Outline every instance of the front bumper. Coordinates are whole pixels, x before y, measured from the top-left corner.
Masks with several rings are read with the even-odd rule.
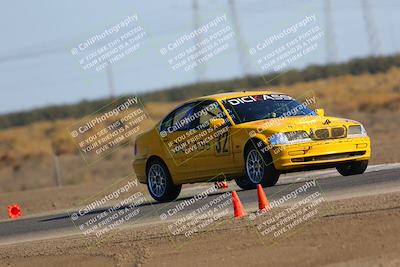
[[[349,161],[369,160],[371,152],[369,137],[358,137],[356,138],[348,138],[327,140],[315,141],[305,143],[288,145],[282,145],[274,146],[272,150],[270,151],[273,159],[274,165],[277,170],[283,170],[285,171],[295,169],[308,168],[315,165],[333,165],[336,163],[340,164]]]

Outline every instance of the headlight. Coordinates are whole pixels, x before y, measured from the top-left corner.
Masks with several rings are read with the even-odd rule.
[[[367,133],[363,125],[351,125],[353,126],[349,126],[348,137],[354,137],[367,136]]]
[[[287,144],[293,144],[298,143],[311,141],[311,140],[308,135],[305,131],[295,131],[293,132],[279,133],[275,134],[270,137],[270,142],[272,145]]]
[[[312,141],[307,133],[308,132],[302,131],[294,131],[292,132],[286,132],[285,134],[290,142],[297,142]]]
[[[272,135],[270,138],[270,143],[273,145],[283,144],[287,144],[289,141],[287,137],[284,133],[279,133]]]

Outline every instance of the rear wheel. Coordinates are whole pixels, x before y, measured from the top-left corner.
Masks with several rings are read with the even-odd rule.
[[[158,159],[153,159],[149,164],[147,170],[147,184],[148,190],[152,198],[160,202],[165,202],[172,201],[176,199],[180,193],[181,189],[181,185],[174,185],[167,167],[164,162]]]
[[[368,160],[363,160],[365,161],[358,161],[344,164],[336,167],[337,171],[343,176],[347,176],[360,174],[364,173],[367,168],[368,164]]]
[[[236,179],[235,180],[238,186],[243,189],[252,189],[256,188],[257,184],[261,184],[264,187],[269,187],[275,185],[279,179],[280,174],[275,168],[272,161],[272,158],[269,153],[263,152],[262,150],[258,149],[252,144],[246,148],[244,158],[245,156],[245,172],[244,176]]]

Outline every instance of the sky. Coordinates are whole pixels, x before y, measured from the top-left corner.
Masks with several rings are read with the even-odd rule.
[[[334,60],[338,62],[346,61],[352,58],[369,56],[373,53],[384,55],[397,53],[400,49],[400,33],[395,30],[400,24],[400,2],[395,0],[369,0],[369,12],[364,12],[361,0],[339,0],[331,1],[331,18],[328,25],[324,0],[286,0],[276,1],[254,0],[235,0],[234,12],[228,0],[198,0],[198,10],[194,12],[192,0],[104,1],[55,1],[45,0],[29,1],[4,2],[0,11],[1,38],[0,47],[0,88],[1,92],[0,113],[7,113],[55,104],[73,103],[85,99],[94,99],[110,96],[109,77],[106,73],[111,73],[114,89],[116,95],[139,93],[202,81],[209,81],[240,77],[246,74],[261,74],[266,72],[258,65],[259,55],[273,51],[285,41],[275,43],[254,56],[249,51],[270,36],[279,33],[309,16],[315,15],[316,19],[313,25],[318,26],[324,31],[324,37],[318,40],[318,48],[314,51],[288,65],[284,69],[303,68],[311,64],[325,64],[328,60],[327,40],[333,40],[337,53]],[[226,16],[226,21],[214,28],[229,26],[234,33],[234,37],[226,42],[230,45],[227,49],[209,59],[206,63],[194,70],[173,69],[168,61],[193,44],[194,40],[187,41],[184,46],[162,55],[159,50],[166,47],[180,37],[193,31],[198,26],[204,25],[221,16]],[[115,39],[138,26],[142,28],[145,37],[138,41],[140,47],[135,51],[126,55],[105,70],[84,69],[79,60],[84,56]],[[139,20],[131,22],[117,33],[112,34],[92,46],[91,50],[79,51],[79,55],[74,55],[71,51],[90,38],[111,28],[127,18],[136,15]],[[371,49],[366,21],[378,45],[379,51]],[[309,29],[308,26],[298,31],[294,37]],[[208,32],[199,37],[202,41],[208,37]]]

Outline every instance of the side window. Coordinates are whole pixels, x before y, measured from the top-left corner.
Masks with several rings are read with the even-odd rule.
[[[172,112],[161,122],[160,127],[160,131],[167,131],[168,128],[172,127],[174,112]]]
[[[184,131],[192,129],[197,123],[198,118],[194,115],[195,107],[197,103],[189,103],[179,108],[175,111],[173,119],[172,126],[173,131]]]
[[[210,119],[214,118],[218,118],[227,119],[226,115],[217,102],[210,100],[206,100],[201,102],[202,103],[197,106],[197,112],[199,115],[199,120],[198,125],[196,125],[198,129],[204,129],[209,127],[209,123]]]

